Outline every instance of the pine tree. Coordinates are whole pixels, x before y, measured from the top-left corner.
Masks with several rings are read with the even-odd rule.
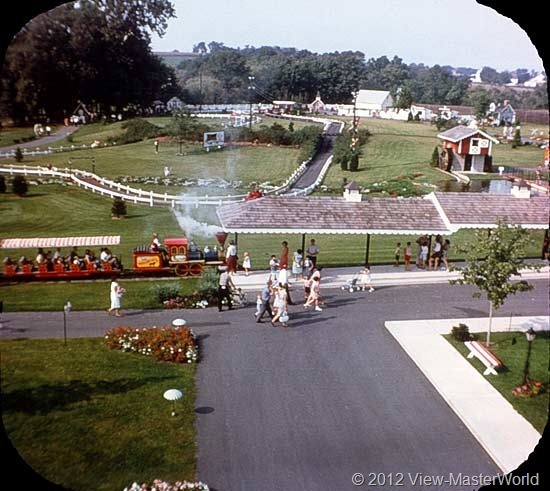
[[[439,150],[437,146],[435,146],[433,151],[431,159],[431,166],[436,167],[440,166],[439,165]]]
[[[126,204],[120,197],[116,197],[113,201],[112,209],[111,210],[112,216],[117,217],[115,218],[120,218],[126,215],[127,215],[127,211]]]
[[[20,162],[24,159],[23,154],[20,148],[21,147],[17,147],[15,153],[15,157],[14,157],[17,162]]]

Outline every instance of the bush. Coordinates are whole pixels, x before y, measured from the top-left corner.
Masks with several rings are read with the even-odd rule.
[[[193,363],[198,361],[198,346],[194,334],[191,329],[184,327],[173,328],[169,327],[153,327],[140,329],[127,326],[118,326],[106,332],[104,337],[107,349],[116,349],[128,352],[135,352],[147,356],[151,356],[160,361],[179,363]]]
[[[186,481],[173,483],[162,481],[158,479],[149,484],[145,483],[139,484],[134,482],[131,486],[124,488],[124,491],[151,491],[155,490],[160,491],[185,491],[189,490],[198,491],[209,491],[209,486],[201,482],[190,482]]]
[[[439,165],[439,150],[437,146],[435,146],[431,158],[431,162],[430,162],[432,167],[438,167]]]
[[[23,154],[20,148],[21,147],[17,147],[15,153],[15,157],[14,157],[17,162],[20,162],[24,159]]]
[[[122,128],[126,131],[123,133],[109,138],[108,141],[115,141],[121,144],[125,144],[134,143],[145,139],[157,137],[163,131],[159,127],[141,118],[135,118],[122,124]]]
[[[218,284],[219,277],[217,271],[211,268],[209,269],[205,269],[201,277],[198,281],[197,286],[197,292],[206,298],[212,298],[217,296]]]
[[[126,203],[119,197],[115,197],[117,198],[114,198],[111,210],[112,216],[119,218],[123,216],[127,215],[127,210]]]
[[[454,339],[461,342],[470,341],[476,339],[475,335],[471,334],[467,325],[461,323],[457,326],[453,326],[452,329],[451,334]]]
[[[180,284],[173,282],[168,283],[156,284],[152,286],[151,290],[157,302],[161,304],[165,302],[175,298],[179,296],[180,290]]]
[[[359,156],[357,152],[356,152],[351,155],[349,167],[350,171],[354,172],[358,170],[359,164]]]
[[[28,191],[28,185],[26,181],[24,176],[20,175],[17,175],[13,178],[12,183],[12,189],[13,193],[21,197],[26,195]]]

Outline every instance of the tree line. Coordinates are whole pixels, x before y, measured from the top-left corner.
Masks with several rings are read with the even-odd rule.
[[[176,70],[166,65],[151,50],[151,33],[162,35],[175,12],[170,0],[83,0],[64,4],[35,18],[22,29],[7,49],[1,76],[0,112],[20,124],[48,119],[59,120],[70,115],[81,100],[92,113],[100,115],[115,113],[141,114],[157,100],[165,101],[176,95],[189,104],[261,102],[288,100],[304,103],[312,102],[318,92],[325,103],[351,103],[353,91],[360,89],[389,90],[400,108],[409,107],[411,103],[470,105],[470,72],[440,65],[406,64],[398,56],[367,59],[362,51],[348,51],[319,54],[304,50],[274,46],[231,48],[220,42],[199,42],[193,49],[199,56],[181,63]],[[514,93],[509,97],[517,107],[530,108],[547,107],[548,98],[544,89],[524,94]],[[489,70],[484,70],[484,76],[496,75]]]

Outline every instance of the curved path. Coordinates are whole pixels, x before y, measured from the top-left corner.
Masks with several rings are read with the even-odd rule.
[[[49,136],[44,136],[40,138],[31,141],[13,145],[8,146],[0,147],[0,152],[5,153],[9,152],[14,151],[18,148],[25,148],[34,149],[37,147],[41,147],[50,145],[50,144],[63,139],[77,130],[79,128],[76,126],[59,126],[55,132]]]

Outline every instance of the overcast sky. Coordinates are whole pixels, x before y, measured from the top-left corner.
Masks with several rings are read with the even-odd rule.
[[[171,0],[176,9],[177,19],[172,19],[164,38],[153,37],[153,51],[191,51],[194,44],[213,41],[221,42],[230,47],[269,46],[293,47],[320,53],[336,51],[357,50],[365,53],[367,59],[384,55],[390,58],[397,54],[406,63],[423,63],[430,66],[436,64],[480,68],[490,66],[500,71],[524,68],[540,71],[544,70],[542,61],[527,34],[515,22],[471,0],[203,0]]]

